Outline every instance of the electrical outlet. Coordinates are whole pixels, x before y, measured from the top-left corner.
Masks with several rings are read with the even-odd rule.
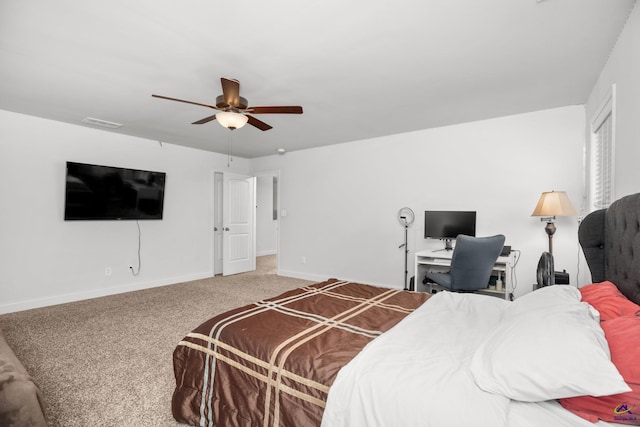
[[[306,264],[306,257],[304,256],[302,256],[300,261],[302,265],[303,264]]]
[[[105,267],[105,276],[111,276],[112,272],[112,271],[111,267]]]
[[[577,217],[577,221],[579,224],[583,221],[584,217],[581,215]]]

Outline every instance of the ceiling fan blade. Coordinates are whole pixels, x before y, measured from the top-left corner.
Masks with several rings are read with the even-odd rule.
[[[240,86],[239,81],[233,79],[229,79],[222,77],[221,82],[223,93],[224,100],[229,106],[237,108],[240,103],[240,94],[239,96]]]
[[[202,106],[214,109],[219,109],[217,107],[209,104],[207,104],[191,101],[176,98],[164,96],[160,95],[152,94],[152,98],[153,97],[164,99],[181,102],[196,105]]]
[[[257,119],[256,118],[249,115],[245,115],[248,117],[248,123],[253,126],[263,131],[266,131],[273,128],[269,125],[268,124]]]
[[[203,124],[207,123],[216,119],[216,115],[214,113],[214,115],[207,117],[204,118],[194,122],[191,124]]]
[[[255,107],[247,107],[248,112],[255,114],[302,114],[303,110],[301,106],[259,106]]]

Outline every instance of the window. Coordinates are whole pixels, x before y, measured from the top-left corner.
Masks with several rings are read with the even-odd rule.
[[[591,122],[590,156],[588,173],[589,181],[591,210],[607,208],[612,202],[614,190],[613,174],[614,162],[615,118],[615,85],[613,85],[611,91],[600,107],[596,112]]]

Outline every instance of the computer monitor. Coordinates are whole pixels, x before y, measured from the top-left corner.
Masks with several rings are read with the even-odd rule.
[[[476,236],[476,211],[430,211],[425,211],[425,229],[424,237],[428,238],[445,240],[445,250],[452,250],[451,242],[460,234],[472,236]]]

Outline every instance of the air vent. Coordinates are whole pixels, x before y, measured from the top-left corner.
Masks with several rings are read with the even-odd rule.
[[[96,126],[113,129],[119,128],[123,126],[122,124],[107,121],[95,118],[87,117],[81,120],[84,123]]]

